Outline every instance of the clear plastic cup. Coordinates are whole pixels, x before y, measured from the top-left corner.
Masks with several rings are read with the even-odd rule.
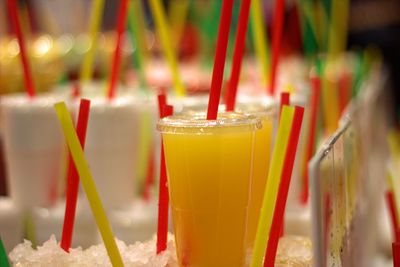
[[[255,133],[261,126],[261,121],[257,118],[237,113],[220,113],[217,120],[206,120],[204,113],[170,116],[159,121],[158,128],[162,135],[164,147],[175,237],[179,262],[180,266],[244,266],[246,258],[246,237],[247,219],[252,173]]]
[[[54,203],[58,195],[58,183],[62,173],[61,168],[63,164],[64,143],[60,125],[57,119],[53,106],[58,101],[55,97],[49,96],[40,96],[30,99],[25,95],[21,94],[17,95],[3,96],[0,101],[1,129],[4,146],[5,158],[7,174],[7,182],[10,195],[16,205],[22,208],[30,208],[34,206],[49,206]]]
[[[254,116],[260,119],[262,123],[262,128],[255,133],[254,159],[253,160],[253,175],[251,185],[251,189],[248,218],[247,241],[248,249],[251,251],[254,244],[264,193],[268,175],[271,154],[273,142],[274,130],[274,125],[276,121],[277,109],[271,98],[270,101],[266,101],[263,103],[255,103],[239,104],[237,110],[245,114]]]

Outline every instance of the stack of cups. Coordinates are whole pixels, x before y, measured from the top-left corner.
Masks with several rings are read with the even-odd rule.
[[[53,109],[53,105],[57,100],[51,96],[38,96],[32,99],[23,94],[19,95],[5,96],[1,98],[0,106],[1,122],[1,131],[4,144],[4,150],[6,163],[8,191],[14,206],[21,211],[25,218],[30,218],[30,213],[33,208],[38,206],[45,207],[49,207],[57,201],[58,193],[58,186],[60,179],[63,162],[64,144],[60,127]],[[19,216],[14,216],[15,220],[14,225],[22,225],[23,215]],[[16,234],[14,235],[20,235],[22,230],[12,228],[7,230]],[[21,240],[22,236],[14,236],[13,240]],[[0,216],[0,221],[4,218],[6,219],[9,215]],[[5,243],[9,242],[5,239]]]

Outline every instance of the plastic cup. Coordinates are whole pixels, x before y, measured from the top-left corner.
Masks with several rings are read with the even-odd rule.
[[[23,216],[21,210],[16,207],[12,200],[7,197],[0,197],[0,235],[2,240],[5,247],[6,252],[10,251],[18,244],[22,241],[23,235]]]
[[[254,159],[253,160],[253,174],[251,184],[251,190],[249,208],[247,234],[247,244],[249,251],[253,247],[258,225],[261,207],[267,179],[270,161],[271,151],[273,140],[274,124],[276,120],[276,107],[271,98],[263,102],[265,103],[238,104],[237,110],[246,114],[254,116],[258,118],[262,121],[262,128],[255,133]]]
[[[54,203],[58,195],[58,182],[61,175],[62,159],[64,147],[62,132],[52,105],[58,100],[51,96],[38,96],[33,99],[21,94],[22,95],[5,96],[0,99],[1,128],[3,136],[5,158],[7,173],[7,183],[10,195],[17,206],[23,208],[30,208],[34,206],[49,206]]]
[[[42,244],[49,239],[50,235],[55,235],[56,239],[60,241],[61,240],[65,209],[65,201],[60,201],[55,206],[50,208],[36,207],[32,209],[32,221],[34,228],[35,237],[37,244]],[[79,199],[76,212],[74,224],[74,230],[71,247],[78,247],[87,248],[98,243],[101,240],[98,236],[98,232],[97,227],[93,227],[95,223],[86,199]]]
[[[162,135],[165,154],[176,246],[180,266],[244,266],[246,258],[246,237],[247,219],[252,172],[255,133],[261,126],[261,120],[238,113],[225,113],[219,114],[218,120],[206,120],[205,113],[180,115],[165,118],[159,121],[158,128]]]
[[[140,113],[139,104],[133,97],[127,96],[117,97],[111,101],[101,97],[92,99],[86,139],[85,154],[102,201],[106,209],[112,209],[123,208],[132,204],[135,196],[135,176],[140,132],[138,128],[140,120]]]

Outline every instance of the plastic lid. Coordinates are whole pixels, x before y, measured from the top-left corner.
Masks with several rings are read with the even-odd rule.
[[[188,114],[182,114],[166,117],[158,121],[157,128],[160,132],[165,133],[181,134],[190,133],[206,134],[207,133],[225,133],[233,131],[254,131],[263,127],[260,119],[254,116],[241,113],[231,112],[224,112],[218,113],[218,117],[217,120],[206,120],[206,112],[198,112],[200,113]]]

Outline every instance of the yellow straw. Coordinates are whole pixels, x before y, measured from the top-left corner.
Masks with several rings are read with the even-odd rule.
[[[173,80],[174,88],[177,96],[185,96],[185,89],[180,77],[178,67],[178,63],[175,54],[173,50],[172,45],[170,38],[170,32],[166,21],[165,14],[164,10],[161,4],[160,0],[150,0],[149,2],[151,11],[153,15],[158,33],[163,49],[164,55],[170,68]]]
[[[54,105],[58,119],[61,124],[71,155],[79,175],[81,182],[86,194],[98,227],[113,267],[118,267],[123,266],[123,262],[115,241],[110,224],[108,220],[89,169],[87,161],[85,159],[83,151],[75,131],[74,125],[64,102],[61,102]]]
[[[322,75],[322,91],[323,111],[326,133],[329,135],[336,131],[338,127],[339,118],[338,101],[338,94],[337,96],[338,91],[336,85],[338,84],[333,79],[332,74],[330,69],[331,63],[329,59],[324,67],[324,75]]]
[[[265,33],[265,29],[263,20],[261,0],[253,0],[251,4],[251,23],[253,34],[253,39],[255,52],[259,63],[260,63],[261,67],[262,82],[267,86],[269,82],[268,76],[270,71],[270,57],[268,51],[269,51],[266,34]]]
[[[93,70],[93,65],[96,48],[97,40],[97,34],[99,30],[101,20],[103,12],[104,4],[104,0],[93,0],[92,5],[90,19],[89,32],[90,36],[90,45],[89,49],[85,55],[83,61],[80,72],[80,79],[81,83],[90,81],[92,76]]]
[[[27,213],[25,216],[25,227],[26,235],[27,239],[31,241],[34,248],[37,246],[37,240],[35,228],[36,228],[34,222],[33,217],[31,212],[27,212]]]
[[[184,31],[187,15],[189,8],[189,0],[175,0],[170,2],[170,6],[168,14],[169,14],[171,28],[173,33],[174,33],[174,41],[175,47],[179,47],[178,46],[180,42]]]
[[[349,4],[349,0],[343,0],[341,1],[332,1],[332,10],[331,21],[329,27],[328,53],[331,58],[337,57],[341,52],[345,50],[346,43],[347,29],[348,14]]]
[[[390,150],[390,154],[391,153],[393,158],[399,157],[400,155],[400,147],[399,136],[398,132],[394,129],[391,129],[388,134],[388,142]]]
[[[285,156],[286,150],[294,114],[294,107],[288,106],[284,106],[282,109],[276,140],[273,152],[266,186],[261,209],[253,251],[252,261],[250,267],[258,267],[262,266],[264,256],[269,235],[276,200]]]

